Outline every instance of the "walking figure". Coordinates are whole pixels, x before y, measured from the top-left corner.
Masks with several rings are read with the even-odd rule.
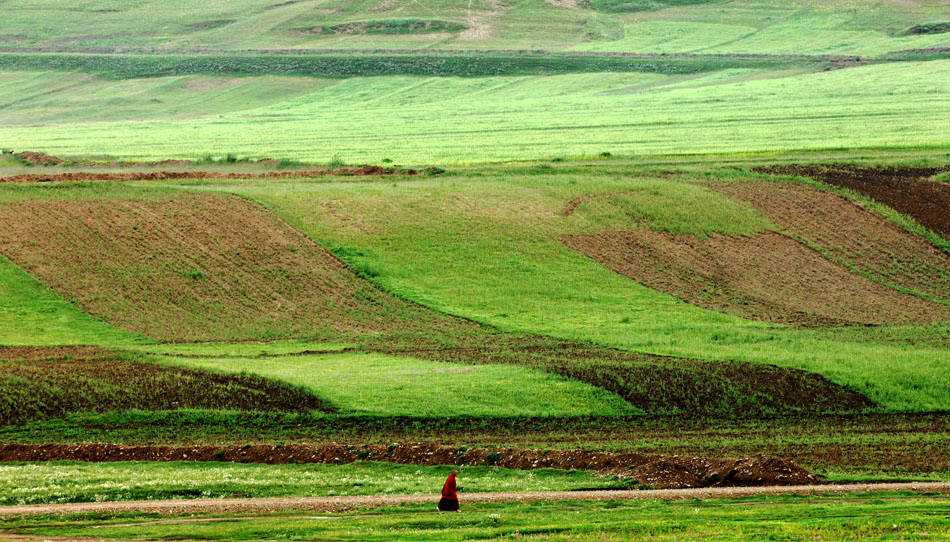
[[[457,495],[456,477],[457,471],[453,470],[446,480],[442,490],[441,498],[438,504],[438,509],[441,511],[459,511],[459,503]]]

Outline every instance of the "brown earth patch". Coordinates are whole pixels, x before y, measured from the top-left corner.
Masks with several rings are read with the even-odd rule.
[[[486,465],[523,470],[543,468],[592,470],[632,478],[652,487],[664,488],[739,486],[794,485],[820,483],[823,479],[786,460],[757,456],[739,459],[668,456],[628,453],[613,454],[583,450],[544,450],[511,448],[483,449],[440,445],[432,443],[410,443],[351,445],[332,443],[317,445],[308,444],[232,446],[201,446],[181,447],[159,446],[129,446],[100,443],[81,444],[0,444],[0,461],[41,461],[64,460],[99,462],[120,461],[217,461],[277,464],[300,463],[320,463],[341,464],[359,461],[380,461],[400,464],[473,466]]]
[[[932,182],[927,178],[945,171],[950,171],[950,167],[936,168],[890,167],[875,168],[841,165],[825,165],[803,166],[790,165],[756,169],[757,172],[810,177],[825,183],[854,190],[913,218],[922,225],[946,238],[950,238],[950,185]]]
[[[937,321],[950,321],[950,308],[890,289],[850,272],[843,266],[831,262],[801,242],[776,232],[764,232],[748,238],[712,234],[706,241],[689,234],[673,234],[642,228],[631,231],[604,232],[562,238],[563,242],[609,268],[649,287],[664,292],[701,307],[763,321],[809,326],[929,323]]]
[[[41,165],[45,166],[61,164],[64,160],[58,157],[45,154],[40,152],[26,151],[14,154],[15,158],[29,165]]]
[[[53,182],[162,180],[183,179],[248,179],[271,178],[293,178],[332,175],[350,176],[419,175],[419,171],[411,169],[402,170],[393,168],[384,168],[377,166],[363,166],[355,168],[346,168],[315,170],[272,171],[253,173],[227,173],[204,171],[149,171],[114,173],[75,172],[52,174],[23,174],[0,177],[0,183],[30,183]],[[166,161],[154,163],[158,165],[180,165],[181,161]],[[441,172],[435,168],[431,168],[424,173],[435,174]],[[43,165],[54,165],[54,163]]]
[[[134,408],[148,410],[171,410],[181,408],[198,408],[267,411],[295,411],[332,410],[328,404],[306,391],[253,375],[231,375],[153,364],[131,356],[90,349],[83,350],[83,355],[75,356],[79,351],[74,350],[71,356],[64,358],[62,349],[51,348],[44,359],[39,348],[28,353],[32,358],[10,361],[7,352],[0,364],[0,425],[62,416],[75,412],[106,412]]]
[[[793,182],[746,182],[728,184],[714,183],[706,185],[711,189],[748,203],[777,223],[784,231],[829,251],[833,257],[843,260],[880,281],[950,302],[950,255],[935,247],[923,238],[907,231],[849,199],[834,193],[820,190],[809,185]]]
[[[460,321],[385,294],[347,269],[338,259],[261,206],[233,196],[189,195],[144,201],[118,200],[19,201],[0,207],[0,251],[32,275],[76,302],[80,308],[113,324],[164,341],[236,340],[320,335],[333,338],[389,332],[431,332],[468,328]]]

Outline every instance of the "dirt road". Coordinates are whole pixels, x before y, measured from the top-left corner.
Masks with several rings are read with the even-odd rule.
[[[0,507],[0,517],[22,515],[93,513],[114,513],[138,511],[172,515],[199,513],[261,513],[291,510],[303,510],[317,512],[335,512],[352,509],[390,506],[406,503],[436,503],[439,495],[386,495],[378,496],[304,497],[272,498],[173,500],[82,503],[12,506]],[[521,492],[507,492],[460,494],[462,503],[551,501],[574,500],[630,500],[659,499],[663,500],[732,498],[746,496],[784,494],[808,495],[895,491],[934,492],[950,494],[950,482],[915,482],[907,483],[746,487],[644,490]]]

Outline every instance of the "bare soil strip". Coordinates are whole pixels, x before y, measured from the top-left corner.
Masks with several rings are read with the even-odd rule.
[[[204,513],[267,513],[292,510],[304,510],[316,512],[339,512],[347,510],[408,504],[436,504],[440,495],[429,494],[425,495],[397,495],[233,499],[211,499],[78,503],[44,505],[0,506],[0,517],[52,514],[111,514],[127,512],[145,512],[169,515]],[[761,495],[823,495],[871,492],[909,491],[923,493],[950,493],[950,482],[912,482],[908,483],[887,483],[832,485],[768,486],[761,487],[639,490],[518,492],[507,492],[460,494],[461,504],[495,502],[586,501],[725,499]]]
[[[123,461],[214,461],[249,463],[284,464],[316,463],[341,464],[359,461],[379,461],[399,464],[476,466],[486,465],[523,470],[545,468],[589,470],[631,478],[652,487],[665,488],[818,484],[823,479],[786,460],[759,456],[739,459],[694,457],[624,453],[613,454],[583,450],[548,450],[505,448],[491,450],[424,443],[377,444],[358,446],[333,443],[314,445],[309,444],[228,446],[128,446],[104,443],[79,444],[0,444],[0,461],[40,461],[63,460],[98,462]]]
[[[760,172],[810,177],[835,186],[852,189],[914,218],[919,223],[942,236],[950,238],[950,185],[931,182],[927,178],[950,168],[918,168],[902,167],[872,168],[842,165],[826,166],[793,166],[795,165],[756,169]]]
[[[383,168],[378,166],[364,166],[357,168],[349,168],[314,170],[294,170],[238,173],[240,172],[227,173],[207,171],[148,171],[113,173],[80,172],[23,174],[0,177],[0,183],[37,183],[93,181],[130,181],[153,180],[194,179],[253,179],[276,178],[302,178],[332,175],[347,176],[381,176],[402,175],[411,176],[420,175],[419,171],[411,169],[403,170]]]
[[[934,246],[925,239],[909,232],[873,212],[863,208],[848,198],[798,182],[753,182],[739,183],[711,183],[706,185],[711,189],[749,204],[770,218],[786,232],[829,251],[833,257],[847,262],[876,279],[905,289],[922,293],[944,301],[950,301],[950,255]]]
[[[807,326],[895,324],[915,324],[950,321],[950,308],[887,288],[830,261],[803,243],[777,232],[764,232],[748,238],[714,234],[705,240],[686,234],[673,234],[641,228],[636,230],[608,232],[562,238],[562,242],[605,266],[640,283],[705,308],[757,320]]]

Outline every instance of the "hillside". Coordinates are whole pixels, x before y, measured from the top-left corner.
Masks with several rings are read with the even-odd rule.
[[[875,55],[897,50],[944,47],[950,43],[937,24],[949,22],[945,3],[938,0],[907,2],[876,0],[862,3],[858,10],[850,0],[788,3],[775,0],[686,1],[676,0],[481,0],[367,1],[317,0],[243,0],[232,2],[141,1],[130,5],[98,0],[66,4],[52,0],[6,0],[0,7],[5,26],[0,31],[0,46],[19,49],[145,48],[170,49],[525,49],[611,51],[666,53],[672,52]]]

